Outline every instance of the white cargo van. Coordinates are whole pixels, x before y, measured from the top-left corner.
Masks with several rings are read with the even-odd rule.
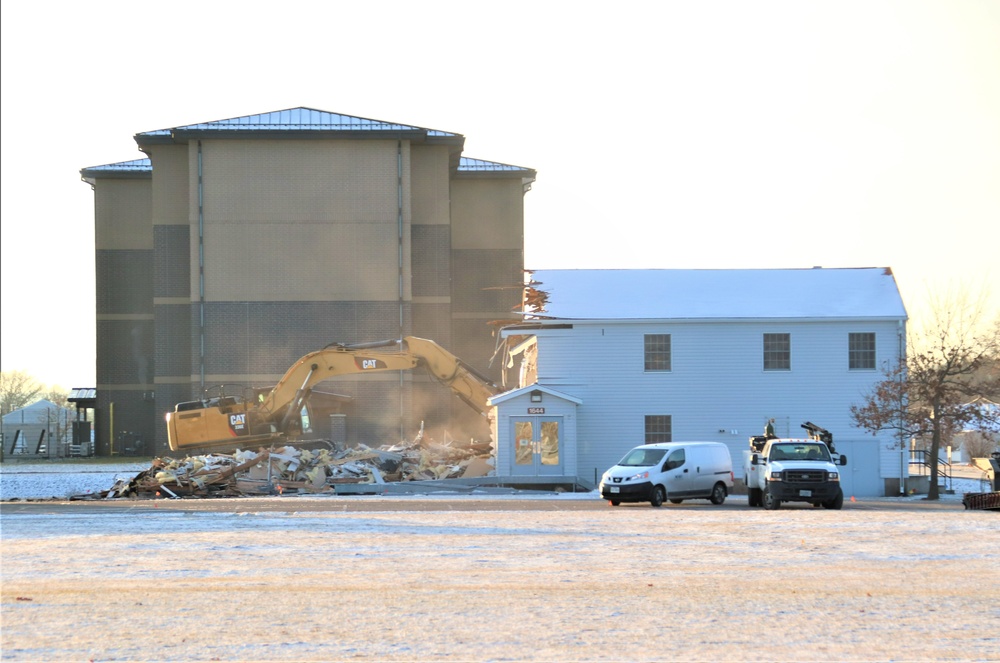
[[[601,496],[615,506],[627,502],[650,502],[652,506],[659,507],[666,500],[676,504],[688,499],[709,499],[714,505],[722,504],[733,486],[733,475],[731,455],[726,445],[716,442],[674,442],[643,445],[630,450],[618,463],[603,474],[600,485]]]

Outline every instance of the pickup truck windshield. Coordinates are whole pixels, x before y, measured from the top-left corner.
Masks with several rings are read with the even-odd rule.
[[[633,449],[617,464],[620,466],[627,466],[644,467],[653,466],[659,463],[663,458],[666,452],[662,449]]]
[[[771,446],[769,458],[772,461],[822,461],[831,462],[831,456],[825,444],[817,443],[778,443]]]

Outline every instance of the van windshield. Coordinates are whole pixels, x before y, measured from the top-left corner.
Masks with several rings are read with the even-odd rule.
[[[663,458],[666,452],[664,449],[632,449],[617,465],[624,466],[647,467],[657,465]]]

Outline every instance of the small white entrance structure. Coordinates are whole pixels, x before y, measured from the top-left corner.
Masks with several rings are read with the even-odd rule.
[[[495,428],[493,432],[496,448],[496,476],[521,484],[575,484],[579,482],[576,475],[577,461],[577,407],[582,404],[582,399],[536,384],[494,396],[488,403],[495,408]]]

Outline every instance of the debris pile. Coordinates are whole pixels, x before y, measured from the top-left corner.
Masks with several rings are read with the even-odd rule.
[[[362,444],[352,448],[332,449],[305,449],[289,446],[255,451],[238,450],[232,454],[213,454],[187,457],[181,460],[165,457],[154,459],[150,468],[129,479],[120,480],[109,490],[89,497],[115,498],[126,497],[229,497],[254,495],[331,493],[338,484],[381,484],[393,482],[422,481],[487,476],[492,473],[491,445],[474,443],[464,446],[437,443],[421,434],[411,442],[372,448]]]

